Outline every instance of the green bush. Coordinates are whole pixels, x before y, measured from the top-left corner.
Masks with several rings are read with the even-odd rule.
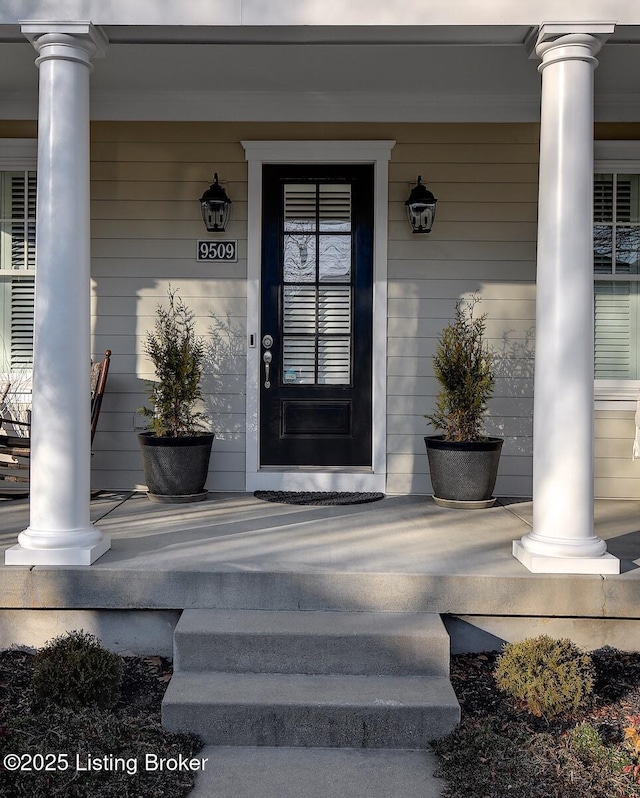
[[[566,741],[567,747],[584,762],[586,766],[594,767],[607,770],[612,773],[621,774],[623,767],[631,760],[627,754],[614,747],[605,746],[598,730],[589,722],[582,722],[568,733]]]
[[[555,640],[548,636],[544,635],[535,638],[530,638],[517,643],[507,644],[498,660],[494,676],[499,688],[525,705],[530,712],[537,716],[552,717],[577,710],[586,703],[593,691],[595,672],[591,656],[581,650],[568,639]]]
[[[36,655],[33,680],[36,695],[40,698],[48,698],[61,706],[74,707],[96,705],[102,708],[110,706],[119,699],[122,676],[122,662],[118,656],[104,648],[97,637],[83,631],[74,631],[56,638],[48,643]]]
[[[150,430],[160,437],[182,437],[195,435],[203,429],[203,423],[207,418],[206,414],[195,409],[202,399],[201,382],[205,352],[203,339],[195,334],[195,315],[169,286],[169,308],[158,305],[155,325],[152,331],[147,332],[144,344],[144,351],[154,366],[156,380],[147,382],[150,393],[149,398],[152,407],[139,408],[139,412],[150,419]]]
[[[475,307],[481,300],[477,293],[469,300],[461,300],[456,304],[455,317],[441,332],[433,362],[434,374],[440,386],[434,412],[424,417],[434,428],[443,433],[445,440],[459,442],[483,440],[482,429],[488,402],[493,393],[495,382],[493,367],[493,356],[485,342],[486,322],[487,314],[474,316]]]

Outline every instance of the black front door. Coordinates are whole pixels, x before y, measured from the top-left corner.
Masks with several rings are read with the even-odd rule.
[[[373,167],[368,165],[336,166],[267,165],[263,167],[263,205],[261,371],[260,465],[265,466],[338,466],[371,467],[372,463],[372,367]]]

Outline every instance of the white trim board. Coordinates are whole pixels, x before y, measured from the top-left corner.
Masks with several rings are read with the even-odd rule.
[[[4,170],[23,169],[35,169],[37,161],[37,139],[0,139],[0,169]]]
[[[387,349],[387,239],[388,217],[388,165],[395,140],[379,141],[241,141],[248,163],[248,247],[247,280],[247,334],[259,344],[261,280],[262,165],[268,163],[368,163],[374,165],[374,193],[373,328],[373,435],[372,467],[371,471],[360,469],[259,469],[259,394],[260,346],[247,347],[246,490],[339,490],[384,491],[386,486],[386,371]]]

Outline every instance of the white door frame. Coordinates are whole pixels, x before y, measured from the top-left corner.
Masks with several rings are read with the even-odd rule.
[[[386,371],[387,349],[387,253],[388,221],[388,165],[395,140],[378,141],[243,141],[248,168],[247,332],[249,345],[247,351],[246,456],[246,490],[333,490],[384,491],[386,486]],[[298,467],[294,469],[280,468],[259,468],[259,404],[261,276],[262,218],[262,165],[268,163],[322,164],[365,163],[374,165],[373,327],[372,412],[372,469],[352,468]]]

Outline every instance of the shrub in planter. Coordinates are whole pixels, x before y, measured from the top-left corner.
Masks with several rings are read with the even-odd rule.
[[[177,295],[176,290],[168,289],[169,303],[168,309],[158,304],[156,321],[152,331],[147,332],[143,350],[153,363],[156,379],[149,382],[151,408],[144,407],[139,411],[150,420],[149,429],[159,437],[179,437],[192,436],[202,430],[207,415],[195,408],[202,399],[201,383],[204,355],[204,342],[195,333],[194,314]]]
[[[47,698],[62,706],[75,707],[94,705],[103,708],[113,705],[119,699],[122,676],[122,662],[118,656],[104,648],[97,637],[83,631],[74,631],[54,639],[45,645],[36,655],[33,682],[37,695],[42,698]]]
[[[433,363],[434,373],[440,385],[434,412],[425,417],[440,434],[425,437],[435,502],[446,504],[451,502],[491,504],[503,439],[489,437],[483,431],[484,420],[495,383],[492,355],[485,342],[486,314],[476,315],[475,310],[481,298],[476,293],[471,300],[457,302],[454,320],[442,329]]]
[[[440,385],[434,412],[426,417],[435,429],[441,431],[445,440],[459,442],[477,441],[486,437],[482,430],[489,400],[493,394],[495,379],[492,367],[493,358],[484,340],[487,313],[475,317],[475,310],[480,298],[476,293],[470,301],[461,300],[457,303],[454,320],[442,329],[433,363],[434,374]]]
[[[169,307],[158,306],[154,329],[146,334],[144,350],[154,366],[156,379],[149,382],[151,407],[140,408],[140,412],[150,419],[149,431],[140,433],[138,438],[142,453],[145,476],[150,498],[158,500],[193,501],[206,498],[205,485],[214,433],[206,431],[204,425],[208,416],[198,408],[202,401],[201,382],[205,352],[203,340],[195,333],[194,315],[175,291],[169,288]]]
[[[595,672],[591,656],[580,649],[569,639],[556,639],[544,635],[506,645],[497,663],[495,677],[498,687],[522,703],[533,715],[551,717],[577,710],[587,702],[593,691]]]

